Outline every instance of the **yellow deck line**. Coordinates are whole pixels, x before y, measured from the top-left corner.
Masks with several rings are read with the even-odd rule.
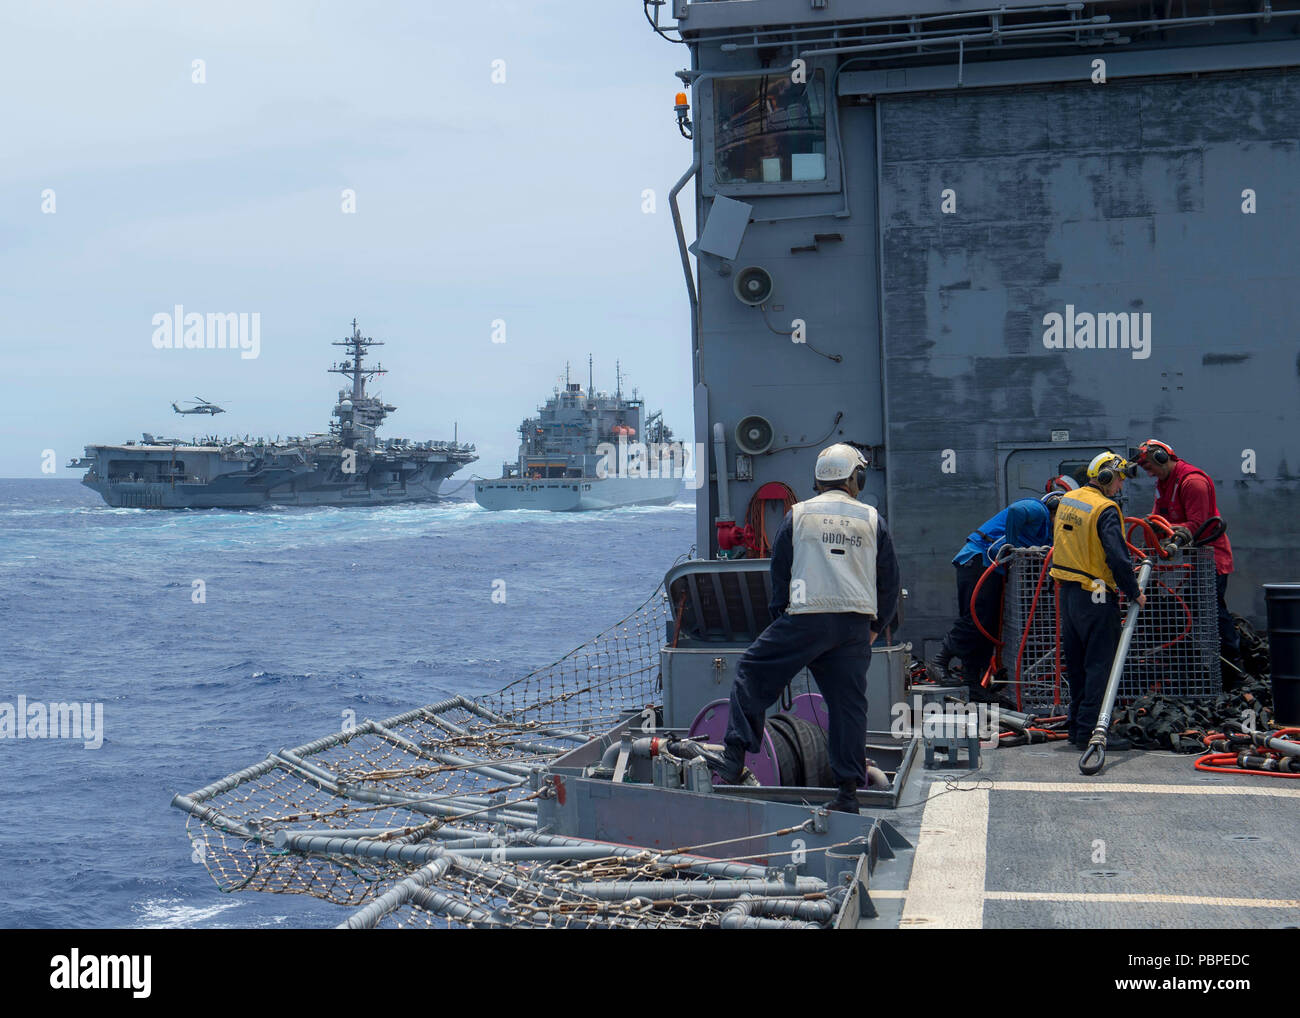
[[[1201,784],[1195,785],[1086,782],[1056,782],[1004,781],[994,780],[990,791],[1052,792],[1087,794],[1126,793],[1208,795],[1229,796],[1265,796],[1291,798],[1300,798],[1300,787],[1287,787],[1281,781],[1273,786],[1236,786]]]
[[[1247,908],[1300,909],[1300,900],[1282,899],[1265,899],[1167,894],[1077,892],[987,891],[984,896],[986,900],[1001,901],[1066,901],[1091,903],[1146,904],[1169,904]]]
[[[982,928],[983,918],[989,803],[989,792],[986,787],[959,794],[946,794],[942,781],[931,785],[922,820],[901,925],[924,925],[931,928]]]
[[[982,895],[986,901],[1060,901],[1131,904],[1172,904],[1253,908],[1300,909],[1300,900],[1239,898],[1168,894],[1113,893],[1101,892],[987,891]],[[869,893],[872,898],[883,900],[905,900],[910,894],[905,890],[871,888]]]

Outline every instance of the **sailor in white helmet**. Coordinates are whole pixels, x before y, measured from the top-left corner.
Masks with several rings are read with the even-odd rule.
[[[808,667],[827,706],[829,760],[839,791],[828,807],[847,812],[858,812],[856,789],[866,784],[867,676],[873,639],[894,619],[900,588],[899,567],[885,522],[874,508],[856,501],[866,479],[867,461],[855,447],[839,443],[822,450],[815,465],[816,497],[796,504],[784,520],[772,545],[770,624],[741,657],[731,695],[723,766],[717,773],[723,784],[741,783],[744,755],[760,749],[766,712],[797,673]]]

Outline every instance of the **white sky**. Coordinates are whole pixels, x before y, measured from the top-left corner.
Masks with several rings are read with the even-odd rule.
[[[4,4],[0,9],[0,311],[10,366],[0,430],[0,476],[39,476],[42,450],[55,449],[60,469],[88,443],[119,443],[145,431],[188,438],[196,433],[285,435],[324,431],[341,378],[325,373],[355,315],[364,333],[388,343],[379,353],[390,374],[373,387],[398,408],[380,434],[417,439],[460,437],[477,444],[480,460],[459,475],[495,476],[517,448],[516,426],[549,394],[567,359],[585,383],[587,353],[595,354],[597,387],[613,389],[615,362],[684,439],[690,439],[689,315],[666,192],[690,162],[690,145],[677,134],[671,105],[688,52],[652,34],[637,0],[519,2],[147,4]],[[261,357],[246,361],[230,350],[154,350],[151,318],[177,304],[198,312],[261,312]],[[177,417],[169,405],[199,395],[227,407],[221,417]],[[341,213],[343,188],[356,190],[356,215]],[[507,343],[491,343],[492,320],[506,321]],[[57,212],[42,214],[42,190],[54,189]],[[642,213],[642,191],[655,189],[656,213]],[[206,61],[206,84],[190,81],[195,59]],[[506,83],[491,82],[493,60],[505,60]],[[690,235],[690,190],[682,201]]]

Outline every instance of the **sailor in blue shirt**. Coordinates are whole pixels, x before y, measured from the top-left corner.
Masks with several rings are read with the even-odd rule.
[[[935,677],[942,681],[949,678],[948,665],[953,657],[961,658],[965,681],[972,700],[996,700],[979,682],[993,657],[994,645],[980,630],[972,616],[972,598],[981,577],[1005,545],[1024,548],[1050,545],[1052,541],[1052,520],[1063,491],[1078,487],[1070,478],[1055,478],[1049,485],[1049,492],[1040,498],[1025,498],[1012,503],[973,531],[952,561],[956,569],[959,614],[932,665]],[[999,566],[982,584],[975,605],[975,612],[985,631],[998,635],[1006,570]]]

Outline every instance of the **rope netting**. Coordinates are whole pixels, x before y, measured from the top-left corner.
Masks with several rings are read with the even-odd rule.
[[[778,881],[735,881],[696,875],[694,879],[629,882],[622,878],[596,880],[605,865],[586,872],[572,863],[512,865],[456,856],[444,864],[435,863],[414,875],[392,892],[396,907],[357,913],[348,924],[354,927],[451,928],[515,927],[560,929],[583,928],[665,928],[754,925],[753,918],[767,916],[757,925],[820,926],[834,916],[834,901],[823,892],[796,893]]]
[[[477,700],[455,697],[273,753],[266,760],[173,801],[188,813],[187,832],[194,852],[223,892],[248,891],[302,894],[356,909],[346,926],[526,927],[800,926],[825,924],[831,916],[823,882],[801,878],[797,888],[758,866],[685,857],[665,866],[664,854],[559,837],[538,829],[538,797],[529,772],[659,700],[659,652],[673,618],[660,588],[627,617],[558,660]]]

